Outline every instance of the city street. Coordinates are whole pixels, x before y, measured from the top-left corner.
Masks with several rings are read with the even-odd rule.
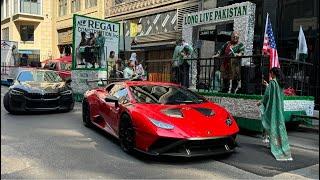
[[[319,179],[319,139],[318,132],[301,129],[289,132],[289,139],[294,160],[290,162],[277,162],[273,157],[270,151],[263,145],[259,134],[245,132],[236,137],[240,147],[231,156],[214,156],[198,158],[172,158],[168,157],[152,158],[143,154],[129,155],[122,151],[117,140],[96,128],[90,129],[83,126],[81,112],[81,104],[77,103],[73,111],[66,113],[57,113],[30,115],[12,115],[7,113],[3,106],[2,99],[8,88],[1,86],[1,179],[11,179],[58,178],[62,179],[71,178],[111,178],[115,179],[120,178],[149,179],[154,178],[161,179],[165,178],[218,179],[259,179],[264,178],[285,179],[293,178],[298,179],[308,178]]]

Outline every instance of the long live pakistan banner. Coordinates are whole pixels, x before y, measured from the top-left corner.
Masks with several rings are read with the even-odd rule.
[[[72,71],[71,75],[72,81],[71,85],[75,94],[82,94],[91,87],[87,84],[87,80],[93,80],[99,78],[108,78],[107,71],[108,67],[107,62],[109,54],[113,51],[116,57],[118,56],[119,46],[120,27],[119,23],[112,22],[101,19],[99,19],[78,15],[74,15],[73,20],[73,38]]]
[[[231,6],[221,7],[198,12],[188,14],[184,16],[183,25],[186,26],[190,25],[203,24],[214,23],[220,21],[232,20],[235,18],[248,15],[248,7],[251,3],[243,3],[239,4],[235,4]]]

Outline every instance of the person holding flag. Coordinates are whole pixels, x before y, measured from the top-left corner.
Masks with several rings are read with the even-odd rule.
[[[284,110],[284,95],[283,90],[285,83],[285,78],[280,68],[276,46],[275,40],[273,35],[271,23],[267,14],[265,34],[263,48],[264,52],[269,54],[270,58],[270,78],[269,85],[265,80],[263,84],[267,86],[263,97],[261,101],[256,104],[260,107],[262,124],[264,129],[264,144],[265,142],[269,148],[270,146],[273,156],[279,161],[288,161],[293,160],[292,158],[285,125]]]

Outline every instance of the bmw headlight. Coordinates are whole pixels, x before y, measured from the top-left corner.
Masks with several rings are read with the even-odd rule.
[[[64,95],[71,95],[72,93],[72,91],[70,90],[65,90],[67,91],[63,91],[59,94]]]
[[[22,95],[25,93],[23,92],[18,90],[12,89],[10,92],[10,94],[15,95]]]
[[[151,118],[148,119],[156,126],[163,129],[168,129],[169,130],[174,128],[174,126],[170,124],[159,121]]]

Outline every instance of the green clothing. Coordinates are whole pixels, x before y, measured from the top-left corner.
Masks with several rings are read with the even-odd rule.
[[[181,53],[183,49],[183,46],[179,45],[178,44],[175,48],[173,55],[173,66],[176,67],[178,67],[181,63],[182,65],[183,55],[182,57]]]
[[[220,70],[221,71],[221,75],[223,79],[235,80],[240,80],[241,78],[241,71],[240,73],[241,65],[241,59],[237,58],[228,58],[230,57],[234,57],[235,55],[240,53],[243,54],[245,49],[243,43],[239,43],[234,45],[229,41],[227,42],[226,42],[218,52],[219,55],[222,56],[226,56]],[[233,46],[232,47],[232,48],[229,47]]]
[[[218,52],[218,54],[227,56],[234,56],[235,53],[244,53],[245,48],[243,43],[241,43],[241,42],[235,45],[233,45],[232,49],[231,47],[232,51],[230,51],[230,54],[225,54],[226,49],[230,43],[230,41],[229,41],[225,43]]]
[[[193,50],[192,46],[191,46],[187,44],[185,45],[177,45],[175,48],[173,55],[173,66],[176,67],[177,67],[183,64],[184,57],[185,58],[192,58],[193,56]],[[185,57],[181,54],[184,53],[184,50],[188,51],[189,55],[186,57]]]
[[[284,113],[284,96],[283,91],[280,87],[276,79],[272,79],[266,89],[262,100],[262,104],[264,108],[262,109],[263,113],[262,114],[262,124],[270,138],[271,151],[274,156],[277,160],[292,160],[291,155],[285,124]]]

